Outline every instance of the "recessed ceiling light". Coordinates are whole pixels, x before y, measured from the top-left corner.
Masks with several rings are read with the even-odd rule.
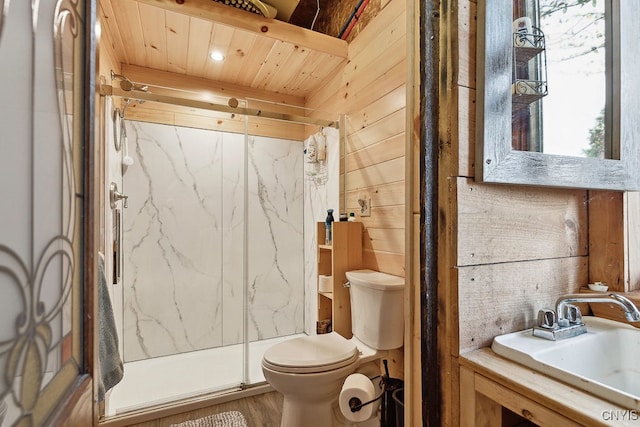
[[[212,51],[210,54],[211,59],[215,61],[223,61],[225,57],[224,56],[221,52],[217,51]]]

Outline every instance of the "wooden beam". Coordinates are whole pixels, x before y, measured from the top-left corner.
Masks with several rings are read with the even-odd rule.
[[[181,4],[173,0],[136,0],[140,3],[151,5],[167,10],[207,20],[229,26],[257,33],[275,39],[329,54],[342,58],[347,58],[348,45],[346,41],[284,22],[267,18],[231,7],[211,0],[186,0]]]
[[[201,101],[140,91],[127,91],[104,84],[100,86],[100,94],[107,96],[116,96],[129,99],[162,103],[206,110],[215,111],[232,114],[239,114],[305,124],[329,127],[337,127],[338,125],[335,121],[331,121],[296,115],[268,111],[254,108],[234,107],[205,101]]]
[[[305,106],[304,97],[271,92],[260,89],[236,85],[204,78],[157,70],[141,66],[122,64],[121,74],[134,82],[149,86],[152,92],[168,95],[172,95],[180,92],[180,97],[199,100],[210,100],[219,97],[218,102],[225,102],[229,98],[234,97],[240,99],[252,99],[256,101],[263,101],[267,103],[283,104],[277,108],[292,111],[291,107],[295,107],[298,112]]]

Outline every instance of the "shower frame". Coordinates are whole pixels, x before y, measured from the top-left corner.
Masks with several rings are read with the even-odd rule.
[[[276,120],[305,125],[324,127],[332,127],[340,130],[346,117],[339,115],[337,120],[327,120],[299,115],[282,113],[261,109],[239,107],[236,98],[230,98],[228,105],[151,93],[150,91],[126,90],[105,84],[100,84],[100,96],[118,97],[132,101],[145,101],[226,113],[233,115],[244,115],[245,131],[245,139],[248,135],[248,122],[250,117],[256,117]],[[248,323],[245,318],[243,328],[244,338],[243,345],[244,358],[243,369],[243,379],[237,388],[227,389],[224,393],[236,391],[240,392],[262,386],[262,383],[245,383],[245,379],[249,378],[249,360],[245,355],[249,354]],[[243,244],[244,259],[247,259],[248,241],[248,229],[247,212],[245,208]],[[249,156],[245,148],[244,159],[244,182],[248,182],[248,168]],[[247,286],[243,286],[244,291],[243,304],[243,311],[247,312],[249,302]],[[243,265],[243,283],[248,279],[247,264],[246,261]],[[247,206],[248,193],[244,191],[244,205]],[[343,142],[344,133],[340,131],[340,142]],[[247,99],[246,101],[266,102],[259,100]],[[286,106],[296,108],[303,108],[305,107]],[[179,400],[175,404],[180,405]]]

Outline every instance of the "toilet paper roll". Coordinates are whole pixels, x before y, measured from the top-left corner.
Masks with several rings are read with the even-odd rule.
[[[348,376],[344,383],[339,396],[339,405],[341,412],[346,419],[351,422],[364,422],[372,417],[377,406],[372,404],[364,406],[355,412],[351,411],[350,401],[353,399],[358,399],[360,403],[365,403],[375,398],[375,387],[372,381],[366,376],[362,374],[356,373]]]
[[[332,292],[332,276],[324,275],[320,275],[319,278],[318,288],[319,292]]]

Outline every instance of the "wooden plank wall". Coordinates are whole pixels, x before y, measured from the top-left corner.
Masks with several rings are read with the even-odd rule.
[[[405,192],[413,188],[405,182],[405,171],[407,63],[407,24],[406,5],[404,0],[391,0],[349,45],[348,61],[342,73],[338,73],[321,88],[307,97],[307,107],[322,111],[338,111],[346,113],[346,149],[341,171],[345,181],[341,183],[341,211],[355,212],[358,220],[364,224],[363,267],[409,278],[411,274],[405,273]],[[404,349],[391,352],[389,359],[391,376],[405,379],[405,386],[412,380],[413,410],[418,411],[414,418],[419,416],[421,397],[419,389],[414,387],[420,384],[420,372],[412,370],[410,378],[405,373]],[[371,199],[371,217],[361,217],[358,202],[359,195],[368,195]],[[410,392],[406,394],[408,402]]]
[[[350,212],[356,212],[357,220],[363,222],[365,229],[365,267],[405,277],[404,240],[405,169],[406,59],[406,24],[405,5],[402,0],[390,2],[349,47],[349,60],[345,69],[307,99],[307,107],[322,111],[341,111],[347,114],[346,137],[346,157],[344,161],[346,180],[346,205],[339,208]],[[359,217],[358,195],[371,195],[371,217]],[[341,193],[341,204],[345,196]]]
[[[442,366],[442,425],[459,426],[459,379],[458,356],[465,352],[490,345],[494,336],[534,326],[537,309],[553,306],[557,297],[565,293],[574,292],[589,281],[590,263],[607,265],[594,271],[614,279],[619,273],[618,253],[608,264],[602,260],[604,250],[591,248],[593,259],[590,260],[589,228],[601,234],[608,229],[597,222],[605,215],[599,210],[589,211],[590,202],[602,198],[603,192],[475,183],[474,177],[476,1],[463,0],[443,5],[441,24],[441,66],[440,127],[441,139],[439,197],[440,210],[439,241],[439,355]],[[617,221],[616,230],[620,230],[617,195],[600,201],[614,212],[607,224]],[[619,232],[610,245],[622,242]]]

